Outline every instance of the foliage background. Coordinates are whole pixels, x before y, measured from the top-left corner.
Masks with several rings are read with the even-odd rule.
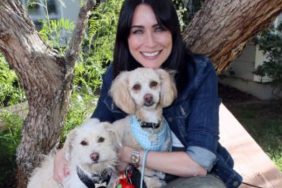
[[[276,27],[273,25],[259,34],[255,39],[255,43],[258,44],[259,48],[266,56],[267,60],[263,62],[263,64],[257,67],[257,69],[253,72],[256,74],[262,76],[269,76],[272,80],[271,84],[274,86],[273,94],[277,96],[279,95],[279,94],[282,90],[282,23]]]

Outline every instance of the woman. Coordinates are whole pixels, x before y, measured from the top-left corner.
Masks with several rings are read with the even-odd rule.
[[[146,166],[149,168],[179,177],[182,177],[169,182],[167,187],[238,187],[242,180],[241,176],[233,170],[233,161],[230,155],[218,142],[219,136],[218,112],[220,100],[217,92],[217,77],[212,65],[207,58],[199,55],[195,55],[191,53],[186,49],[181,36],[179,23],[176,12],[170,0],[125,0],[122,7],[120,14],[115,45],[114,58],[113,63],[110,65],[103,78],[103,84],[97,107],[91,118],[97,118],[101,121],[108,121],[112,122],[119,119],[123,118],[127,115],[116,107],[108,93],[112,81],[121,71],[128,70],[132,70],[138,67],[162,68],[176,71],[175,79],[177,84],[178,96],[172,105],[164,110],[164,116],[168,122],[173,133],[173,152],[148,152]],[[123,147],[119,152],[119,159],[126,164],[131,163],[132,156],[142,158],[144,151],[135,151],[131,148],[127,147]],[[63,151],[59,151],[56,157],[54,174],[54,178],[60,182],[64,177],[66,172],[63,166]]]

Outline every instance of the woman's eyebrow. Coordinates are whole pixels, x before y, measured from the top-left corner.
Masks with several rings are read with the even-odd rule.
[[[157,23],[158,24],[155,24],[151,27],[158,27],[163,26],[161,24]]]
[[[144,28],[144,26],[138,25],[132,25],[131,28],[140,28],[138,29]]]
[[[140,25],[132,25],[131,28],[144,28],[144,26]],[[162,25],[157,23],[152,26],[153,28],[161,26]]]

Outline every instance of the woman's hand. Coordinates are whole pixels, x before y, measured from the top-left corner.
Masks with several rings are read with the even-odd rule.
[[[58,150],[54,158],[53,178],[53,179],[59,183],[62,183],[65,177],[69,175],[69,166],[68,162],[65,158],[65,153],[63,149],[59,150]]]
[[[119,158],[117,167],[119,172],[121,172],[125,171],[126,168],[130,162],[130,157],[131,153],[133,150],[132,148],[125,146],[124,146],[118,149],[118,158]]]

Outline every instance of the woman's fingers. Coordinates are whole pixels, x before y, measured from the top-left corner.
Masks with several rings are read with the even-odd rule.
[[[68,174],[69,176],[69,167],[68,162],[65,158],[64,155],[64,151],[62,150],[58,150],[54,158],[54,162],[53,175],[53,179],[59,183],[62,183],[64,179]]]

